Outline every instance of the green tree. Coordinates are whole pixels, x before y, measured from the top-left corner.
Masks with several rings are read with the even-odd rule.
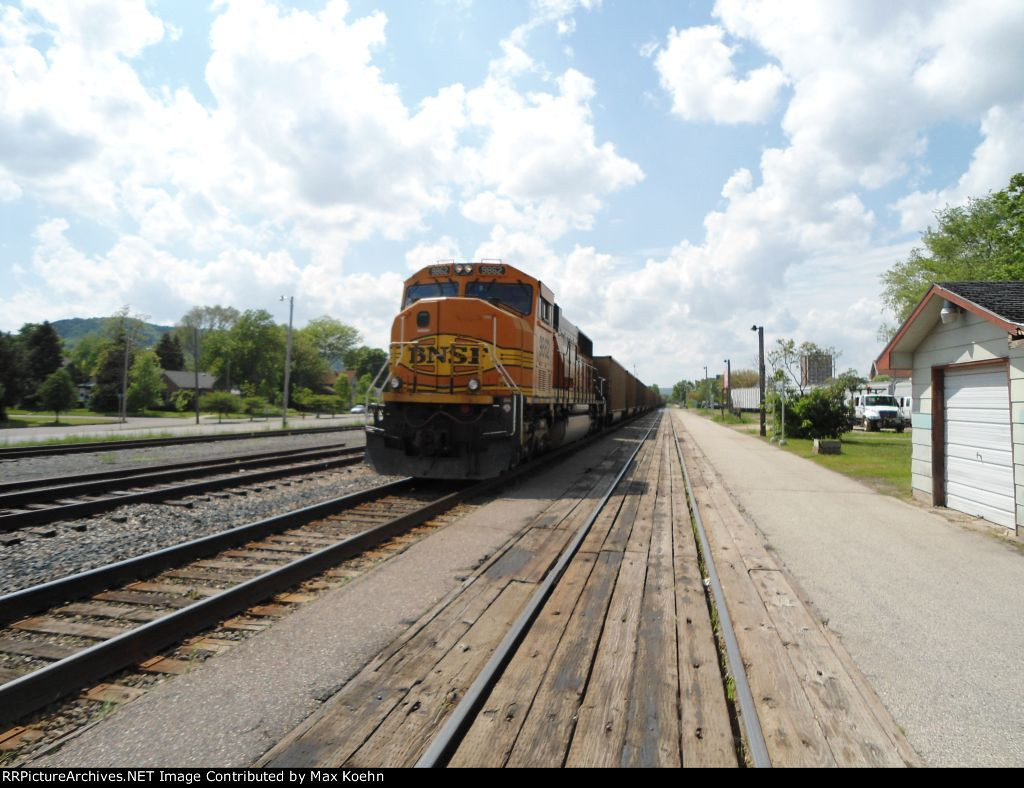
[[[292,365],[291,384],[293,388],[302,387],[308,388],[314,392],[319,392],[323,387],[330,370],[328,363],[317,350],[309,336],[298,332],[293,332]],[[287,328],[283,328],[286,337]]]
[[[900,324],[908,317],[933,283],[956,281],[1019,281],[1024,279],[1024,173],[1013,174],[1006,189],[980,198],[971,198],[965,206],[947,207],[935,213],[937,225],[924,232],[921,239],[923,246],[913,249],[907,259],[899,262],[882,275],[883,301],[895,314]],[[892,327],[883,326],[880,335],[892,335]]]
[[[241,398],[236,395],[225,392],[211,392],[200,396],[200,408],[204,411],[218,413],[218,422],[222,421],[224,416],[234,413],[241,412],[243,407]]]
[[[369,394],[369,402],[378,402],[376,392],[372,390],[373,378],[368,372],[358,379],[356,390],[356,400],[357,404],[365,403]]]
[[[669,398],[670,402],[681,404],[685,407],[687,403],[688,394],[694,389],[694,385],[691,381],[682,380],[674,384],[672,392]]]
[[[345,367],[350,370],[354,370],[357,380],[361,379],[364,375],[369,374],[372,380],[379,372],[381,368],[388,359],[388,355],[384,350],[363,346],[352,350],[345,356]]]
[[[34,392],[53,373],[62,368],[62,345],[59,335],[50,323],[45,321],[41,324],[35,325],[28,324],[21,329],[25,351],[26,365],[28,377],[28,387]],[[32,407],[37,403],[27,402],[28,407]]]
[[[97,412],[113,412],[118,411],[122,389],[122,381],[125,351],[125,343],[123,338],[118,341],[107,340],[99,354],[94,375],[96,384],[92,391],[90,402],[90,408]]]
[[[270,313],[265,310],[247,310],[241,314],[230,330],[232,366],[232,377],[241,384],[249,384],[251,392],[270,399],[277,395],[283,382],[286,330],[275,324]]]
[[[59,423],[59,413],[71,409],[77,401],[77,389],[70,375],[63,369],[59,369],[47,377],[38,389],[37,396],[40,403],[46,410],[51,410],[55,412],[55,421]]]
[[[1,382],[0,384],[0,422],[4,422],[8,420],[7,419],[4,400],[5,400],[6,388]]]
[[[144,351],[137,354],[129,373],[128,402],[128,408],[135,413],[157,405],[161,403],[165,388],[159,357],[152,351]]]
[[[83,378],[80,382],[84,382],[94,377],[97,370],[99,358],[105,346],[105,341],[103,336],[97,333],[91,333],[82,337],[75,346],[70,355],[71,363]]]
[[[119,410],[122,392],[124,393],[127,370],[131,368],[136,352],[145,333],[145,316],[130,314],[130,307],[126,305],[105,321],[104,328],[104,342],[97,359],[94,374],[96,382],[89,405],[94,411],[107,412]]]
[[[351,407],[352,397],[352,388],[348,377],[343,373],[338,376],[334,386],[334,391],[341,403],[341,408],[344,409]]]
[[[160,369],[175,371],[185,369],[185,361],[184,354],[179,336],[172,332],[164,333],[154,351],[159,359]]]
[[[329,316],[325,315],[311,321],[296,333],[307,337],[328,366],[335,369],[340,367],[347,353],[359,343],[361,338],[357,329]]]
[[[0,332],[0,384],[4,389],[4,393],[0,397],[0,408],[16,405],[25,393],[26,382],[28,377],[24,350],[20,338],[7,333]]]

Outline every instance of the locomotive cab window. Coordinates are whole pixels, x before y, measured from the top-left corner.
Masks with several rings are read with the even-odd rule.
[[[410,285],[407,289],[403,307],[407,307],[419,300],[426,298],[451,297],[458,295],[458,283],[451,281],[437,282]]]
[[[532,300],[533,290],[531,286],[523,283],[514,283],[494,281],[477,281],[467,283],[465,291],[465,297],[477,298],[511,309],[523,315],[529,315],[532,310]]]
[[[539,311],[541,320],[549,324],[551,323],[552,313],[552,305],[542,297],[539,300]]]

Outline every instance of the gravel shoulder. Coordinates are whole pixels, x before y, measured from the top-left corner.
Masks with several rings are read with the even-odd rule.
[[[245,493],[223,492],[192,497],[170,504],[166,503],[129,505],[95,516],[17,532],[20,542],[0,547],[0,593],[7,593],[217,532],[381,484],[395,479],[378,475],[368,467],[360,465],[260,483]],[[192,456],[210,455],[210,445],[169,447],[113,454],[146,453],[146,458],[133,458],[132,462],[158,465],[162,462],[181,461],[184,448]],[[51,473],[50,462],[72,458],[58,457],[17,461],[36,466],[47,466],[46,475]],[[329,436],[303,436],[299,438],[272,439],[290,442],[279,446],[303,444]],[[256,442],[259,451],[269,450],[266,440]],[[357,440],[349,444],[362,442],[362,434],[352,434]],[[96,458],[105,456],[88,454],[77,458]],[[87,465],[75,472],[87,472]],[[213,444],[222,450],[225,444]]]

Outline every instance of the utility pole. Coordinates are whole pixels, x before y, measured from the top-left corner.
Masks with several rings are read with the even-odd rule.
[[[123,363],[122,391],[120,398],[120,419],[121,423],[126,423],[127,404],[128,366],[130,348],[130,344],[128,322],[129,318],[126,314],[123,324],[123,335],[125,347]]]
[[[705,364],[704,368],[705,376],[704,375],[705,385],[705,405],[708,409],[711,406],[710,389],[708,374],[708,368]]]
[[[282,427],[287,429],[287,421],[289,401],[290,373],[292,346],[292,330],[293,318],[294,296],[287,296],[289,303],[289,318],[286,348],[283,400]],[[281,295],[280,301],[284,301],[286,296]]]
[[[194,399],[196,424],[200,424],[199,383],[200,359],[200,336],[198,324],[193,326],[194,333],[193,337],[194,345]]]
[[[764,349],[763,326],[757,326],[755,323],[750,330],[758,332],[759,356],[759,364],[760,420],[760,434],[762,437],[766,436],[765,383],[765,370]]]
[[[728,408],[732,413],[731,390],[731,360],[726,358],[725,362],[727,366],[723,389],[723,419],[724,417],[724,409],[728,403]]]

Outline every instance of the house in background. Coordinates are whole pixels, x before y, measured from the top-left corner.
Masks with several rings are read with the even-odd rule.
[[[915,498],[981,517],[1024,535],[1024,282],[952,282],[933,285],[874,363],[877,373],[912,375],[912,422],[913,430],[912,485]]]
[[[177,391],[183,389],[190,391],[194,391],[196,387],[196,377],[194,372],[188,371],[170,371],[164,370],[163,377],[166,388],[166,397],[170,397]],[[210,374],[200,372],[199,377],[199,391],[200,395],[213,391],[216,378]]]

